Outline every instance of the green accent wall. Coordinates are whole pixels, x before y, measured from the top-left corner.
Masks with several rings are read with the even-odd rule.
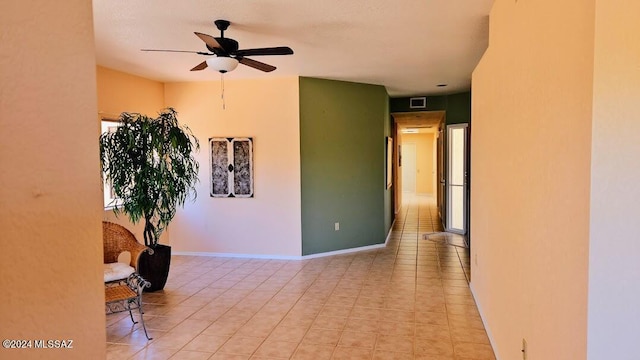
[[[462,93],[450,95],[447,96],[447,104],[445,117],[446,119],[446,124],[471,123],[471,92],[466,92]]]
[[[384,191],[384,204],[385,236],[385,240],[392,227],[394,216],[394,211],[395,207],[394,202],[394,183],[392,186]],[[388,96],[385,105],[385,113],[384,130],[385,144],[386,142],[386,137],[392,136],[393,121],[390,115],[389,108],[389,100]],[[386,166],[394,166],[391,164],[386,164],[387,154],[386,143],[385,146],[385,185],[386,189],[386,178],[387,170]],[[398,146],[397,139],[393,138],[393,146],[397,148]],[[386,88],[385,93],[386,95]]]
[[[426,96],[427,109],[410,109],[409,102],[410,97],[394,98],[390,98],[390,113],[401,112],[428,111],[439,111],[446,110],[445,120],[446,124],[471,123],[471,92],[465,92],[456,94],[437,96]]]
[[[299,81],[300,107],[301,192],[302,224],[302,254],[307,255],[384,243],[392,222],[391,191],[386,189],[385,170],[386,136],[390,135],[390,125],[388,96],[384,87],[380,86],[302,77]],[[340,223],[339,231],[333,230],[336,222]]]

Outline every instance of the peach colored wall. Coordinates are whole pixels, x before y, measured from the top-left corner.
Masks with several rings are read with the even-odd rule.
[[[171,244],[174,251],[292,256],[301,256],[301,210],[299,109],[298,77],[273,78],[258,80],[235,80],[228,74],[225,84],[226,109],[222,108],[220,82],[184,83],[166,83],[165,88],[166,105],[176,108],[180,120],[191,128],[201,144],[201,150],[197,155],[200,165],[200,181],[197,187],[198,196],[195,203],[187,203],[184,209],[179,209],[171,228]],[[254,137],[254,150],[255,198],[210,198],[209,149],[208,138],[219,137]]]
[[[588,336],[588,359],[609,359],[630,360],[639,358],[637,347],[640,331],[640,244],[637,226],[640,209],[640,124],[638,113],[640,94],[640,23],[637,16],[640,12],[640,2],[619,0],[596,1],[594,90],[591,189],[591,219]]]
[[[417,134],[403,134],[402,139],[403,144],[406,143],[412,143],[416,144],[416,193],[421,194],[434,195],[433,188],[433,172],[435,171],[433,159],[433,144],[434,138],[433,134],[427,133],[421,133]]]
[[[98,121],[102,118],[117,118],[121,112],[136,112],[155,117],[160,110],[164,108],[164,84],[159,82],[103,67],[97,66]],[[103,214],[103,220],[121,224],[134,233],[140,243],[144,243],[143,231],[145,226],[142,221],[135,225],[130,222],[125,214],[120,214],[117,218],[112,210],[105,210]],[[170,228],[163,232],[160,239],[161,243],[169,243]]]
[[[472,287],[498,359],[522,359],[521,344],[524,337],[528,343],[529,359],[575,360],[586,358],[591,131],[593,83],[594,1],[570,0],[560,2],[552,0],[528,1],[497,0],[492,8],[489,47],[472,75],[472,176],[471,181]]]
[[[105,324],[102,264],[101,199],[97,138],[100,129],[96,123],[95,60],[91,1],[71,0],[62,2],[10,0],[3,2],[0,14],[0,31],[2,38],[0,53],[0,163],[2,167],[0,174],[0,290],[0,339],[73,339],[73,349],[0,349],[0,359],[100,359],[105,357]]]
[[[117,116],[122,112],[136,112],[155,117],[160,110],[164,107],[164,84],[160,82],[125,73],[100,66],[97,66],[97,79],[98,109],[100,114],[107,116]]]

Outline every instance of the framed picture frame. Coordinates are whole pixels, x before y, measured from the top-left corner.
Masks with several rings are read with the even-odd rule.
[[[220,198],[254,198],[253,148],[253,138],[249,137],[214,137],[209,139],[210,155],[210,173],[211,179],[210,196]]]

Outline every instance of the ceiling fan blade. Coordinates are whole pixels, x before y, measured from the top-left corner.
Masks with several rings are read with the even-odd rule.
[[[216,48],[225,50],[223,48],[214,37],[209,35],[197,32],[194,32],[194,34],[204,41],[209,48]]]
[[[199,64],[191,69],[190,71],[197,71],[205,69],[208,66],[206,61],[204,61]]]
[[[277,68],[273,66],[251,59],[240,57],[235,58],[242,64],[265,72],[270,72],[275,70]]]
[[[157,49],[156,49],[141,49],[141,51],[150,52],[172,52],[187,53],[191,53],[203,55],[215,55],[212,53],[203,52],[195,51],[173,50]]]
[[[251,56],[274,55],[290,55],[294,53],[292,49],[288,47],[272,47],[268,48],[263,48],[247,49],[237,50],[234,54],[238,56]]]

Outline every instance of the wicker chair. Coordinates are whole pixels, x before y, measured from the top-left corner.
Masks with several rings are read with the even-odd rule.
[[[108,281],[105,274],[105,301],[106,315],[121,312],[129,312],[132,322],[136,324],[132,314],[132,310],[138,310],[143,328],[147,339],[151,340],[147,332],[143,317],[142,302],[142,297],[143,289],[149,287],[150,283],[143,278],[137,273],[140,255],[145,252],[153,253],[152,249],[138,243],[134,235],[127,229],[117,224],[109,222],[103,222],[103,233],[104,263],[107,264],[117,263],[120,254],[127,251],[131,254],[130,266],[136,271],[124,278],[117,277],[115,281]]]
[[[103,221],[103,236],[104,258],[104,263],[114,263],[118,261],[118,256],[127,250],[131,255],[130,266],[134,268],[137,273],[140,255],[146,251],[152,254],[153,250],[139,243],[131,232],[122,226],[111,222]]]

